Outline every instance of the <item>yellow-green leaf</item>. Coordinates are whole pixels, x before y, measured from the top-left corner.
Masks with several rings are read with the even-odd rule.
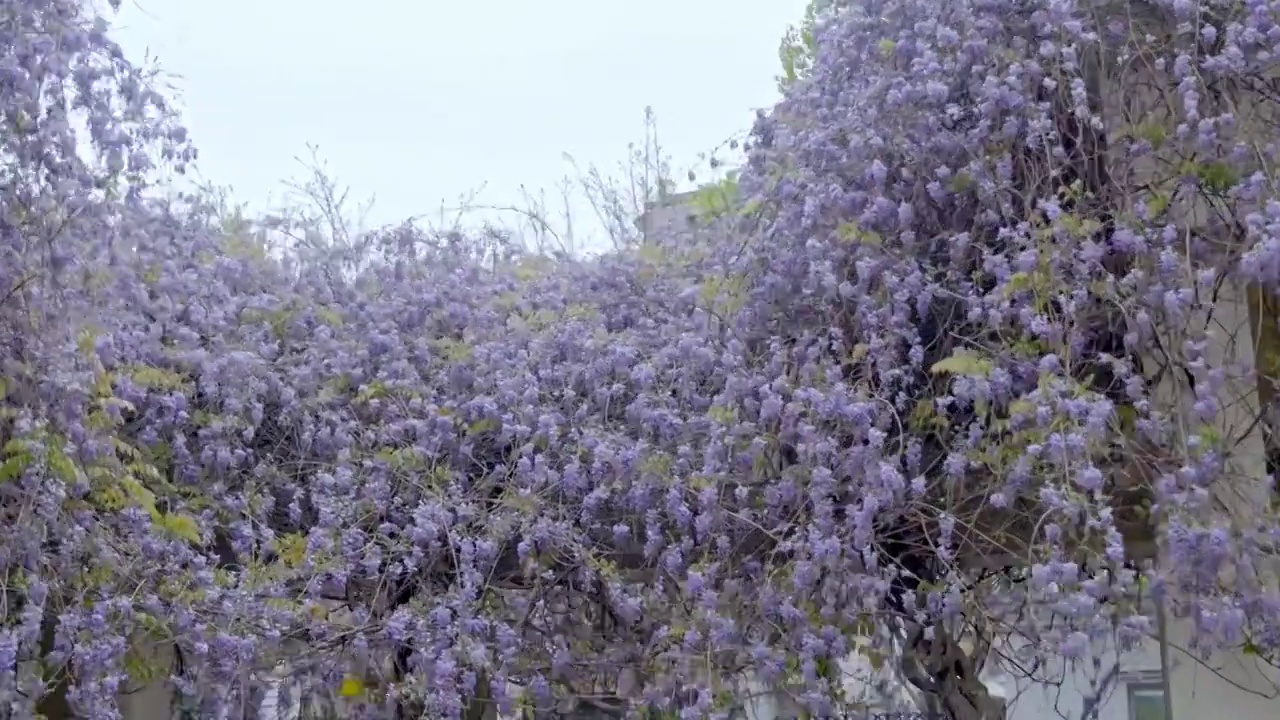
[[[288,567],[296,567],[302,565],[306,558],[307,540],[305,536],[299,533],[289,533],[277,537],[277,549],[280,560]]]
[[[1211,192],[1221,194],[1231,189],[1238,181],[1238,175],[1227,163],[1217,162],[1195,164],[1194,173],[1203,188]]]
[[[1032,277],[1030,273],[1026,272],[1018,272],[1011,275],[1006,282],[1003,291],[1008,296],[1032,287]]]
[[[197,545],[202,543],[200,527],[194,518],[184,514],[166,514],[161,518],[160,525],[167,532],[177,537]]]
[[[78,470],[74,462],[59,450],[51,447],[48,451],[47,456],[48,466],[58,478],[68,483],[73,483],[77,480],[79,475]]]
[[[136,461],[142,459],[142,454],[136,447],[118,438],[111,438],[110,441],[115,451],[123,457]]]
[[[339,690],[339,694],[343,697],[358,697],[364,694],[365,690],[365,684],[363,680],[357,677],[348,675],[343,678]]]
[[[704,217],[716,217],[728,211],[732,207],[737,195],[737,189],[736,174],[730,173],[720,181],[707,184],[695,191],[690,203],[696,215]]]
[[[667,257],[666,249],[661,246],[654,244],[645,244],[640,247],[638,251],[638,255],[641,260],[648,263],[657,264],[662,263]]]
[[[161,390],[178,390],[188,386],[187,379],[175,372],[156,367],[141,365],[129,367],[128,372],[131,379],[142,388]]]
[[[77,350],[82,354],[87,356],[92,354],[94,350],[97,337],[96,333],[91,329],[87,328],[80,331],[77,336]]]
[[[869,246],[881,246],[883,243],[883,238],[878,234],[874,232],[864,230],[853,222],[844,222],[839,225],[836,231],[838,238],[841,242]]]
[[[374,380],[360,388],[357,394],[357,400],[366,402],[372,400],[384,398],[390,394],[388,389],[384,383],[378,380]]]
[[[966,192],[974,186],[975,182],[971,175],[964,172],[960,172],[953,176],[950,183],[951,188],[953,192],[961,193]]]
[[[953,355],[934,364],[931,369],[932,374],[946,374],[977,376],[986,376],[993,368],[991,362],[965,351],[956,351]]]
[[[1036,405],[1031,401],[1024,399],[1018,399],[1010,403],[1009,408],[1009,412],[1011,416],[1026,415],[1036,412]]]
[[[125,497],[135,505],[140,507],[157,519],[159,515],[156,505],[154,493],[133,477],[127,476],[120,480],[120,486]]]
[[[1155,193],[1147,203],[1147,210],[1150,217],[1155,218],[1161,216],[1168,208],[1170,203],[1170,199],[1168,195],[1163,193]]]
[[[518,280],[527,282],[536,280],[543,276],[552,269],[553,262],[547,258],[535,257],[531,257],[521,261],[516,265],[514,273]]]
[[[0,482],[8,482],[17,479],[26,469],[30,461],[30,456],[24,453],[20,453],[13,456],[0,465]]]
[[[324,308],[316,312],[317,319],[328,326],[335,327],[341,327],[343,324],[343,319],[338,313],[330,309]]]
[[[469,360],[472,356],[472,348],[463,341],[446,338],[441,338],[431,342],[435,350],[437,350],[445,361],[451,363],[460,363]]]
[[[129,678],[135,683],[146,684],[166,674],[168,669],[155,659],[153,647],[147,644],[140,648],[132,647],[127,651],[124,660],[124,669]]]
[[[709,418],[718,423],[724,425],[730,425],[736,422],[737,414],[733,408],[717,405],[710,407],[707,414]]]
[[[1145,140],[1151,144],[1153,148],[1158,148],[1163,144],[1167,137],[1167,135],[1164,127],[1156,123],[1143,123],[1134,128],[1133,136]]]

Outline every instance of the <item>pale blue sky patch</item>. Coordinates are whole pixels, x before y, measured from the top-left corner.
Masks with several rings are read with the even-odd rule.
[[[552,189],[569,169],[561,153],[609,169],[625,156],[627,143],[643,139],[643,107],[654,106],[661,140],[681,174],[703,152],[749,127],[753,110],[776,100],[777,46],[787,26],[803,16],[804,0],[648,0],[641,2],[570,0],[491,0],[479,2],[353,0],[127,0],[115,37],[139,60],[148,49],[176,79],[186,120],[201,151],[200,171],[210,181],[233,186],[237,198],[259,205],[281,195],[281,181],[301,173],[295,158],[314,142],[333,173],[359,197],[377,196],[371,221],[380,223],[432,211],[485,184],[482,202],[499,205],[518,202],[520,184]]]

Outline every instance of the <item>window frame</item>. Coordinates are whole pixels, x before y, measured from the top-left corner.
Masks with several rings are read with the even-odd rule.
[[[1125,682],[1127,703],[1126,716],[1129,720],[1137,720],[1135,702],[1138,696],[1146,694],[1157,695],[1167,709],[1170,699],[1165,691],[1164,684],[1155,672],[1156,678],[1145,674],[1141,677],[1136,677]]]

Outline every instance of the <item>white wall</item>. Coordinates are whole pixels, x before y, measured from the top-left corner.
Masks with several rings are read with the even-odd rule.
[[[1254,657],[1236,653],[1199,660],[1186,651],[1192,632],[1189,620],[1170,620],[1169,627],[1171,705],[1175,720],[1274,720],[1280,717],[1280,673]],[[1020,681],[1017,696],[1012,705],[1009,720],[1047,720],[1059,717],[1078,720],[1085,699],[1092,694],[1091,670],[1083,668],[1064,674],[1061,686]],[[1145,675],[1158,680],[1160,668],[1159,645],[1153,639],[1143,648],[1118,658],[1120,673],[1116,683],[1104,697],[1097,720],[1129,720],[1126,682]],[[1116,653],[1106,653],[1104,672],[1117,662]]]
[[[1033,680],[1026,676],[1030,658],[1043,652],[1032,648],[1025,655],[1007,647],[1003,654],[1019,658],[1019,670],[1007,665],[986,667],[981,675],[993,695],[1004,697],[1009,703],[1008,720],[1081,720],[1086,703],[1097,707],[1097,715],[1087,720],[1130,720],[1128,690],[1129,683],[1160,683],[1160,646],[1154,637],[1143,646],[1121,653],[1110,647],[1097,647],[1098,668],[1089,660],[1068,668],[1062,662],[1037,670]],[[1175,720],[1280,720],[1280,671],[1256,657],[1237,652],[1199,658],[1189,650],[1193,629],[1190,620],[1170,619],[1167,631],[1171,694],[1169,698]],[[744,712],[735,720],[786,720],[803,716],[784,693],[768,693],[758,684],[752,684],[744,691]],[[881,673],[872,670],[864,657],[854,654],[842,665],[846,678],[846,696],[871,700],[870,680]],[[898,689],[880,703],[867,703],[892,711],[911,710],[913,695],[902,680]]]

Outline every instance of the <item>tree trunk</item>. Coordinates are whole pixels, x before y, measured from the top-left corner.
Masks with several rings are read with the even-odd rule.
[[[47,690],[36,705],[37,717],[47,720],[73,720],[74,716],[67,697],[70,683],[69,668],[58,668],[58,679],[55,685]],[[47,607],[42,621],[41,634],[38,651],[39,672],[44,673],[43,662],[53,651],[58,623],[58,619],[51,602]]]
[[[968,653],[941,628],[934,627],[932,640],[925,639],[925,629],[921,626],[912,627],[901,661],[903,674],[939,711],[944,720],[1007,720],[1008,707],[1003,699],[992,695],[979,676],[986,651]]]
[[[465,720],[495,720],[497,716],[497,707],[492,697],[489,677],[486,672],[481,671],[476,678],[473,696],[469,700],[465,713]]]

